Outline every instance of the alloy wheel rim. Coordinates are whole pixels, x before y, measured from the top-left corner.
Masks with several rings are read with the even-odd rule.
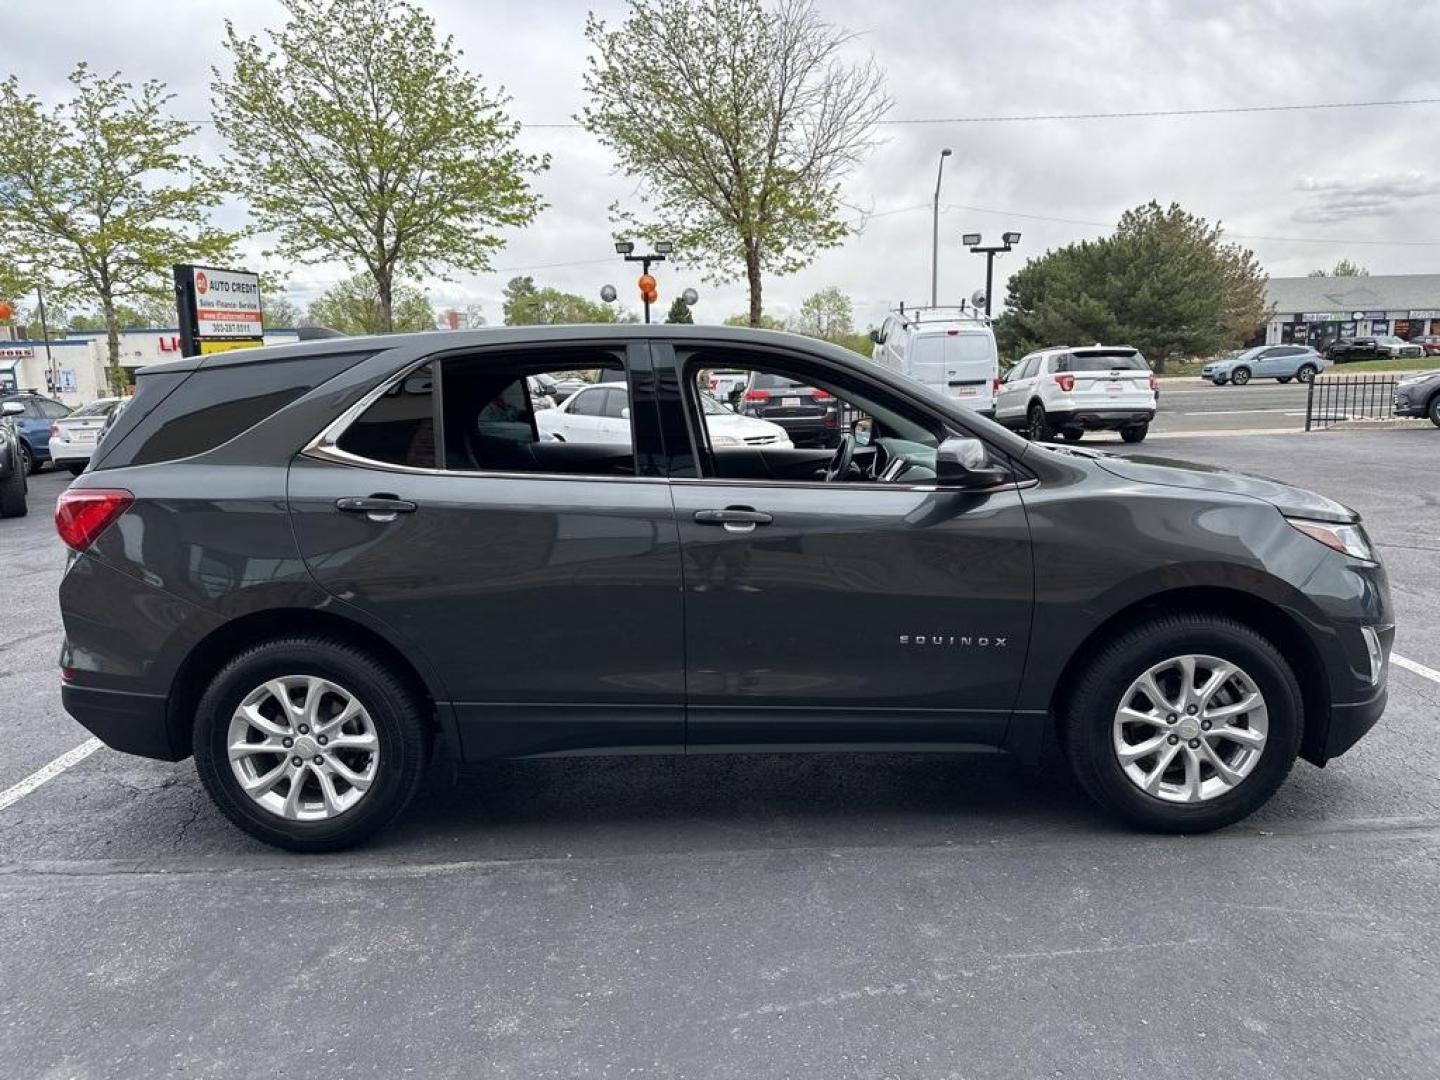
[[[1268,708],[1256,682],[1239,665],[1211,655],[1187,654],[1156,663],[1135,679],[1121,697],[1112,724],[1112,745],[1123,774],[1143,793],[1167,802],[1201,804],[1234,790],[1253,772],[1262,755],[1268,736]]]
[[[1044,423],[1043,416],[1037,411],[1032,411],[1029,420],[1029,426],[1031,438],[1038,441],[1043,438],[1044,430]]]
[[[353,810],[373,786],[381,756],[376,726],[361,702],[352,693],[331,680],[311,675],[289,675],[268,680],[245,695],[234,711],[227,732],[227,753],[233,775],[251,801],[275,816],[292,821],[324,821]]]

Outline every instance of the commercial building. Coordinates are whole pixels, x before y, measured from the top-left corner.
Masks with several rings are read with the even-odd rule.
[[[0,340],[0,390],[28,389],[46,393],[67,405],[75,407],[109,394],[107,337],[104,331],[75,332],[59,340]],[[120,363],[132,379],[135,371],[149,364],[177,358],[182,354],[178,328],[128,329],[120,333]],[[266,345],[290,343],[299,339],[295,330],[266,331],[264,339]]]
[[[1319,348],[1338,338],[1392,334],[1407,340],[1423,335],[1440,334],[1440,273],[1384,276],[1273,278],[1267,284],[1268,304],[1273,313],[1264,331],[1265,344],[1307,344]]]

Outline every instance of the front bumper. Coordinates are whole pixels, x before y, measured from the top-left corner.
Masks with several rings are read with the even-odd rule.
[[[1436,391],[1433,386],[1422,384],[1412,388],[1398,389],[1393,393],[1392,408],[1395,415],[1405,417],[1427,417],[1429,397]],[[1416,392],[1411,394],[1412,389]]]
[[[61,688],[62,705],[68,714],[108,746],[121,752],[167,761],[180,761],[191,754],[190,745],[177,745],[167,724],[167,702],[164,696],[77,686],[66,683]]]

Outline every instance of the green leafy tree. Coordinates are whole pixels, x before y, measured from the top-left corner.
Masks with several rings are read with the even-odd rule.
[[[362,272],[333,286],[309,305],[306,318],[310,324],[332,328],[346,334],[373,334],[389,332],[410,332],[435,330],[437,325],[436,313],[424,292],[413,286],[397,283],[392,288],[390,313],[384,312],[378,287],[372,275]]]
[[[520,127],[506,115],[507,98],[490,95],[477,77],[464,69],[452,38],[438,36],[433,18],[406,0],[281,0],[289,18],[282,30],[268,32],[268,44],[239,36],[228,21],[224,43],[233,64],[228,80],[216,70],[213,86],[218,126],[231,148],[226,160],[261,229],[277,234],[277,253],[304,264],[336,260],[364,268],[376,284],[383,331],[397,329],[395,284],[399,276],[442,276],[452,268],[484,272],[502,241],[496,230],[528,224],[543,206],[527,180],[548,166],[548,158],[524,154],[514,146]]]
[[[128,330],[175,327],[178,322],[178,311],[172,293],[170,297],[143,297],[135,304],[117,304],[114,313],[116,324],[120,330]],[[72,331],[102,331],[107,329],[107,321],[103,310],[70,315],[65,321],[65,325]]]
[[[682,298],[678,297],[672,301],[664,322],[668,324],[693,324],[694,321],[690,306]]]
[[[787,330],[787,325],[782,319],[762,313],[757,323],[753,321],[751,315],[748,311],[728,316],[723,323],[728,326],[757,328],[768,330]]]
[[[178,149],[197,131],[195,125],[173,119],[166,113],[171,97],[162,83],[151,80],[137,87],[116,75],[96,76],[82,63],[70,74],[71,96],[49,111],[36,96],[24,92],[13,75],[0,85],[0,263],[27,268],[28,279],[45,283],[47,296],[57,304],[97,305],[106,326],[112,384],[123,387],[118,338],[121,305],[173,298],[172,263],[226,261],[232,256],[234,236],[209,225],[209,212],[220,203],[221,189],[215,172],[196,156]]]
[[[612,206],[615,223],[649,241],[666,240],[717,284],[744,276],[749,290],[748,325],[762,326],[762,272],[791,274],[842,241],[848,229],[841,219],[840,183],[872,145],[876,123],[891,106],[873,58],[853,65],[845,60],[854,36],[821,20],[808,0],[704,0],[630,0],[624,23],[613,28],[591,13],[584,31],[592,50],[583,82],[590,101],[577,119],[617,156],[622,172],[638,180],[644,214]]]
[[[996,331],[1003,354],[1013,358],[1040,346],[1096,342],[1133,344],[1160,367],[1172,356],[1201,356],[1241,344],[1265,319],[1265,276],[1251,251],[1224,241],[1221,228],[1174,205],[1164,208],[1153,202],[1124,213],[1113,236],[1059,248],[1029,262],[1009,280],[1006,312],[997,320]]]
[[[849,297],[835,286],[829,286],[802,300],[798,315],[791,327],[795,332],[829,341],[854,333],[853,304]]]
[[[549,287],[538,288],[530,276],[512,278],[506,285],[503,295],[503,310],[505,326],[595,323],[611,323],[633,321],[633,316],[626,317],[624,313],[606,304]]]
[[[265,329],[275,329],[280,328],[289,329],[301,326],[304,316],[300,308],[286,293],[269,294],[262,292],[262,324]]]
[[[1307,276],[1312,278],[1329,277],[1369,277],[1368,269],[1348,259],[1342,259],[1337,262],[1332,270],[1318,269],[1310,272]]]

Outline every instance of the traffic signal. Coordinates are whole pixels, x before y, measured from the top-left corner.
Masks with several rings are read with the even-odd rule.
[[[653,304],[657,302],[658,298],[657,283],[655,277],[647,272],[639,277],[638,284],[642,303]]]

